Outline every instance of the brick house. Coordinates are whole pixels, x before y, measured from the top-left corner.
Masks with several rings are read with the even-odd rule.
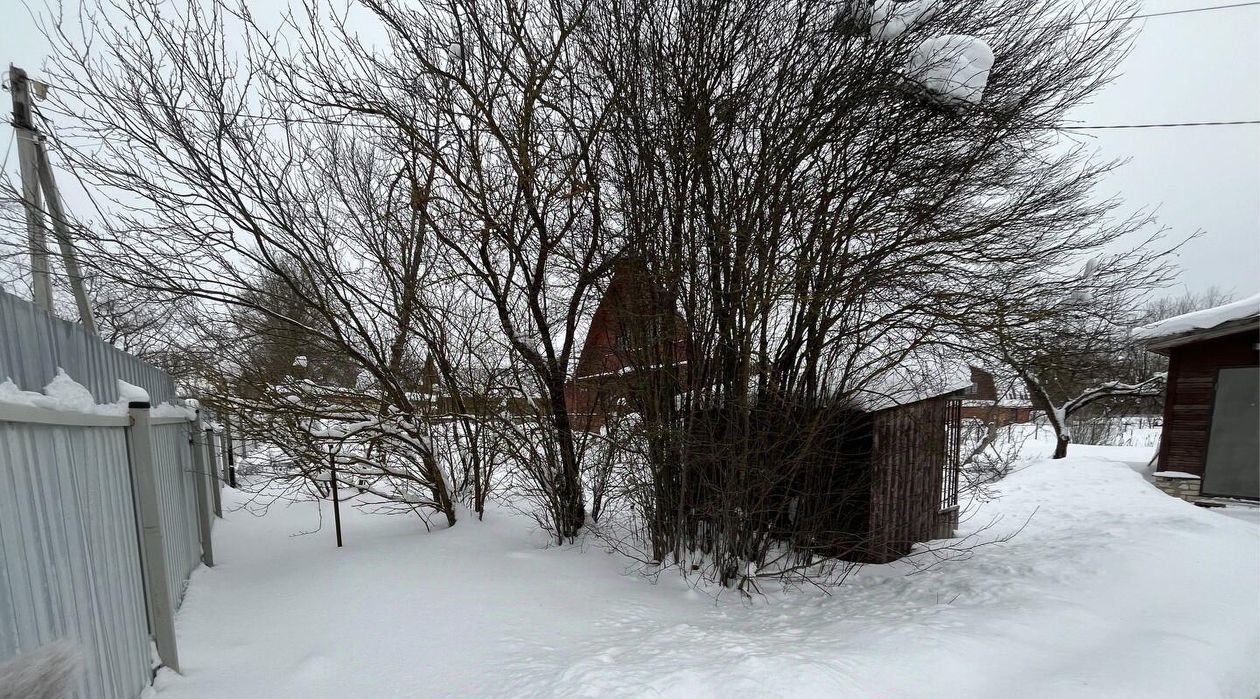
[[[1024,392],[1016,390],[1014,386],[1006,386],[1000,392],[992,372],[975,366],[969,367],[972,385],[962,393],[961,418],[978,420],[984,423],[994,423],[999,427],[1011,424],[1028,422],[1034,418],[1037,411]]]

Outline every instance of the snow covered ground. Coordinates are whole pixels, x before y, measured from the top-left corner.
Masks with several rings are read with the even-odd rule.
[[[970,557],[911,574],[908,562],[866,567],[830,596],[814,590],[743,600],[731,593],[716,599],[670,574],[653,584],[624,559],[588,544],[551,548],[525,517],[504,510],[427,535],[413,519],[365,515],[343,507],[346,548],[334,549],[330,504],[322,504],[323,530],[301,536],[321,523],[317,502],[274,507],[264,518],[236,509],[246,496],[229,490],[226,517],[215,526],[217,568],[196,571],[177,621],[183,677],[164,670],[156,684],[160,699],[195,697],[720,697],[1240,697],[1260,695],[1260,525],[1176,501],[1152,488],[1130,464],[1144,457],[1121,449],[1073,446],[1069,460],[1034,462],[998,484],[1002,496],[972,512],[962,527],[984,541],[1024,528],[1009,542],[980,547]]]

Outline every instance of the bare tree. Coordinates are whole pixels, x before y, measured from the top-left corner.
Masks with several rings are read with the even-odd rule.
[[[1027,387],[1035,406],[1044,410],[1057,439],[1053,458],[1063,458],[1072,439],[1069,418],[1100,399],[1161,395],[1165,376],[1160,372],[1126,381],[1122,373],[1122,358],[1132,342],[1128,334],[1146,296],[1173,278],[1168,258],[1171,251],[1145,246],[1117,254],[1090,258],[1082,271],[1029,269],[987,299],[988,306],[964,324],[965,336],[978,344],[981,352],[1009,367]]]
[[[963,2],[940,6],[897,29],[850,4],[747,1],[711,4],[661,0],[602,3],[582,37],[615,97],[612,167],[631,257],[643,265],[645,305],[626,334],[627,394],[645,422],[650,490],[652,501],[640,506],[656,561],[697,546],[715,562],[716,577],[731,584],[745,576],[745,561],[759,568],[785,538],[807,554],[853,552],[833,543],[846,503],[838,489],[808,523],[796,516],[803,499],[842,485],[821,480],[821,462],[833,463],[847,433],[860,429],[860,396],[892,371],[934,346],[989,350],[1017,318],[996,313],[1013,289],[1018,300],[1042,299],[1057,271],[1092,256],[1147,223],[1143,218],[1111,220],[1116,202],[1093,200],[1090,189],[1112,164],[1091,162],[1082,148],[1064,148],[1060,135],[1068,110],[1102,86],[1126,50],[1128,5],[1116,4],[1091,12],[1070,3]],[[925,51],[942,36],[964,37],[966,48],[927,58],[938,67],[991,47],[992,67],[980,83],[954,72],[960,92],[939,89],[934,76],[919,72]],[[1017,287],[1027,278],[1041,281],[1032,295]],[[839,480],[861,490],[857,469]],[[1124,262],[1138,267],[1151,261],[1140,253]]]
[[[409,476],[428,493],[424,502],[453,525],[456,513],[405,368],[425,355],[426,328],[440,322],[426,294],[444,282],[429,263],[435,244],[423,195],[433,172],[339,126],[292,120],[294,107],[268,88],[277,57],[249,23],[220,6],[191,3],[174,13],[149,3],[133,3],[124,18],[97,6],[77,14],[72,22],[53,16],[47,27],[59,50],[49,73],[61,113],[60,154],[93,187],[111,215],[99,230],[81,230],[92,271],[101,278],[194,302],[208,332],[237,332],[226,321],[235,308],[253,317],[253,338],[279,342],[300,338],[311,356],[324,355],[367,375],[377,387],[369,405],[322,398],[286,409],[284,393],[260,384],[255,400],[266,396],[270,413],[298,425],[318,408],[329,421],[374,413],[380,434],[406,455]],[[246,398],[235,391],[251,364],[248,355],[224,340],[209,387],[223,390],[221,406]],[[240,37],[247,41],[239,59],[225,44]]]
[[[97,272],[195,300],[210,330],[238,307],[262,319],[255,331],[289,336],[361,371],[366,381],[352,390],[325,379],[259,382],[258,406],[238,406],[300,435],[359,444],[339,457],[373,475],[405,462],[404,501],[454,517],[451,474],[472,485],[477,508],[493,485],[487,453],[477,446],[467,460],[437,453],[430,433],[445,419],[466,447],[487,438],[516,452],[514,477],[558,542],[573,540],[586,520],[582,461],[601,495],[592,506],[634,512],[653,561],[699,554],[715,578],[740,586],[771,568],[798,570],[862,546],[848,538],[849,494],[863,490],[862,457],[844,451],[868,425],[865,399],[940,381],[922,358],[961,348],[1002,358],[1049,396],[1040,362],[1066,360],[1038,339],[1043,331],[1073,331],[1072,352],[1092,351],[1141,291],[1163,278],[1159,255],[1144,248],[1105,261],[1082,282],[1069,271],[1148,223],[1144,218],[1112,219],[1117,202],[1093,200],[1090,189],[1111,167],[1062,142],[1067,111],[1103,86],[1127,48],[1129,6],[968,0],[889,19],[863,3],[657,0],[445,0],[419,3],[361,0],[343,14],[312,1],[271,31],[247,12],[218,0],[164,13],[148,2],[129,3],[126,20],[87,11],[76,28],[54,19],[58,55],[50,81],[77,127],[62,134],[62,156],[112,199],[114,214],[91,250]],[[600,437],[584,437],[573,402],[574,355],[605,279],[620,260],[639,266],[638,295],[616,347],[629,371],[614,378],[631,419]],[[506,394],[494,420],[474,420],[471,405],[496,390]],[[356,22],[367,22],[384,40],[366,41]],[[219,374],[227,378],[245,373],[227,357]],[[223,380],[224,400],[245,400]]]
[[[537,397],[546,420],[536,426],[546,431],[545,467],[530,471],[558,541],[572,540],[585,520],[576,431],[565,391],[583,318],[590,313],[596,285],[605,275],[619,247],[616,230],[609,225],[602,169],[606,95],[572,37],[588,11],[587,3],[556,0],[524,6],[491,0],[464,0],[413,7],[385,0],[365,0],[362,5],[387,33],[390,51],[380,53],[340,23],[331,35],[310,31],[292,67],[294,95],[301,94],[311,109],[351,115],[385,127],[401,156],[431,174],[423,194],[428,222],[466,289],[493,309],[526,393]],[[327,23],[316,10],[308,8],[307,25]]]

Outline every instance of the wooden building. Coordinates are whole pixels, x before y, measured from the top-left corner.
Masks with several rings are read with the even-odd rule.
[[[819,528],[835,534],[832,541],[810,543],[811,548],[847,559],[868,562],[887,562],[908,554],[915,543],[952,536],[958,525],[959,444],[962,394],[973,385],[966,366],[948,372],[890,371],[845,400],[844,405],[817,408],[828,413],[821,421],[836,435],[822,451],[818,467],[827,473],[805,480],[820,492],[807,493],[804,500],[844,502],[844,508],[824,508],[834,520]],[[686,386],[687,350],[685,321],[673,308],[661,306],[662,293],[651,285],[641,267],[625,262],[619,265],[592,319],[567,395],[578,425],[591,432],[601,429],[615,412],[627,409],[626,392],[633,390],[635,371],[671,372],[678,385]],[[818,415],[796,416],[769,410],[762,413],[767,421],[819,420]],[[719,456],[710,465],[702,453],[691,461],[716,470],[726,467]],[[631,356],[646,349],[652,360]]]
[[[1134,336],[1144,341],[1149,350],[1169,357],[1162,435],[1158,455],[1157,484],[1166,491],[1190,499],[1213,497],[1260,499],[1260,369],[1258,365],[1260,342],[1260,294],[1239,302],[1179,316],[1134,330]]]
[[[923,397],[912,402],[885,407],[870,413],[872,437],[869,447],[871,483],[867,539],[870,543],[857,558],[871,562],[886,562],[908,554],[915,543],[952,537],[959,524],[958,493],[960,435],[960,392],[956,389]]]

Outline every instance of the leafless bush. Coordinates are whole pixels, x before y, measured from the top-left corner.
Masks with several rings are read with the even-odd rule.
[[[1024,457],[1024,448],[1032,433],[1022,425],[999,426],[995,423],[970,420],[964,422],[963,451],[960,467],[960,498],[964,493],[987,497],[986,487],[1010,475],[1019,465]]]
[[[983,328],[1012,329],[1000,312],[1005,296],[1028,298],[1019,286],[1036,279],[1036,294],[1069,277],[1060,271],[1142,227],[1146,219],[1110,220],[1115,202],[1098,202],[1088,192],[1110,165],[1090,162],[1081,150],[1057,150],[1056,130],[1072,106],[1101,86],[1123,53],[1127,31],[1122,20],[1080,25],[1080,10],[1067,3],[962,2],[945,7],[929,19],[892,37],[851,16],[838,23],[835,3],[773,3],[756,0],[710,5],[665,0],[598,3],[580,36],[617,98],[609,106],[616,133],[608,150],[631,258],[642,264],[641,303],[625,336],[626,393],[644,422],[648,482],[634,491],[653,500],[640,507],[652,559],[682,561],[695,550],[709,559],[714,577],[730,585],[767,564],[785,539],[801,557],[852,554],[862,543],[842,544],[846,516],[860,519],[860,509],[846,506],[846,489],[864,492],[862,457],[844,453],[849,437],[865,429],[860,396],[915,355],[945,343],[973,350]],[[979,105],[945,104],[906,79],[906,66],[924,39],[943,34],[984,37],[997,59]],[[1137,252],[1104,264],[1109,279],[1152,274],[1153,253]],[[1116,20],[1126,9],[1116,5],[1101,12]]]

